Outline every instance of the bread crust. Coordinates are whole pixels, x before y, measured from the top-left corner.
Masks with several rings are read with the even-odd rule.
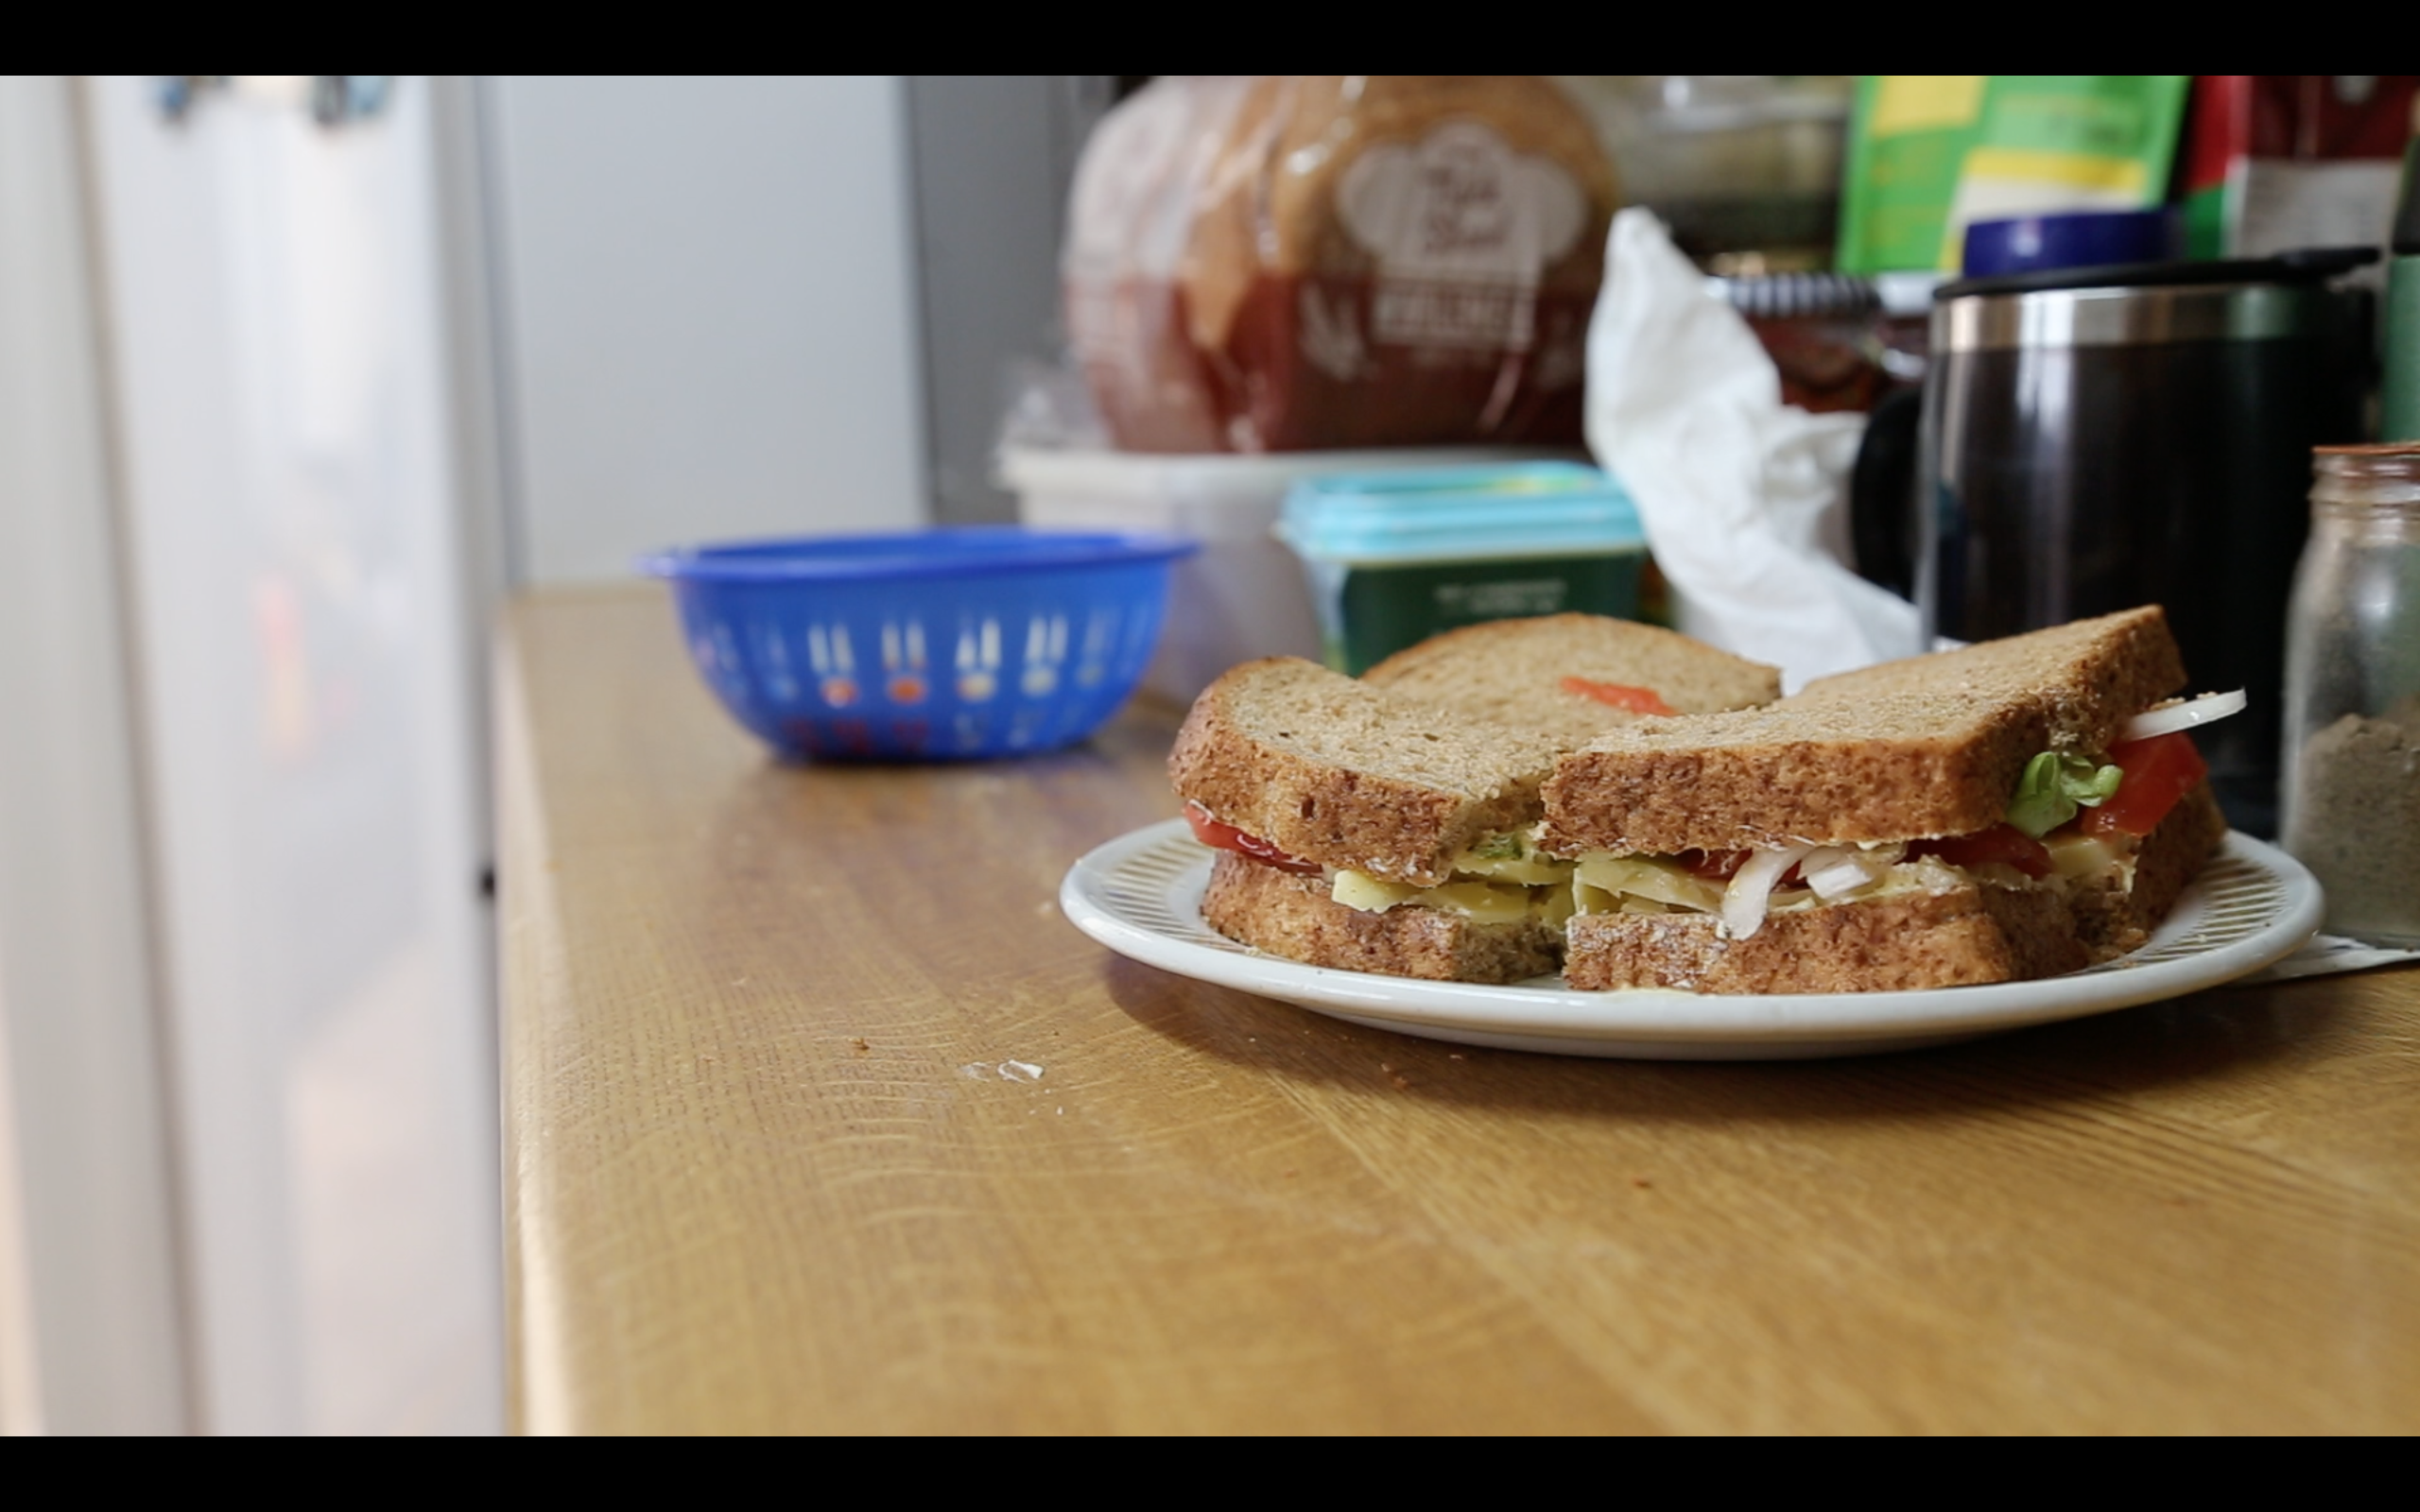
[[[1296,856],[1332,867],[1429,886],[1445,881],[1453,855],[1486,834],[1533,824],[1542,810],[1538,787],[1563,744],[1544,734],[1475,724],[1455,713],[1386,693],[1298,659],[1273,658],[1241,664],[1220,677],[1197,699],[1171,750],[1168,772],[1176,793],[1219,819]]]
[[[1536,919],[1486,925],[1440,910],[1406,904],[1374,914],[1333,902],[1324,878],[1284,871],[1226,850],[1216,857],[1202,904],[1203,920],[1229,938],[1304,964],[1432,980],[1504,984],[1556,971],[1561,944],[1557,932]]]
[[[1853,841],[1934,837],[1974,833],[1998,823],[2024,764],[2045,749],[2104,750],[2126,720],[2184,684],[2183,663],[2160,609],[2152,607],[1823,679],[1775,704],[1741,712],[1638,721],[1562,758],[1544,786],[1547,849],[1565,855],[1593,850],[1656,853],[1775,846],[1790,840]]]
[[[1567,925],[1564,980],[1576,988],[1666,988],[1714,995],[1909,990],[2048,977],[2089,964],[2060,890],[1968,882],[1953,887],[1770,915],[1757,932],[1742,940],[1725,937],[1715,916],[1695,914],[1576,916]]]
[[[2128,718],[2183,687],[2187,676],[2162,608],[2152,605],[1814,679],[1796,697],[1864,707],[1878,694],[1898,694],[1915,687],[1929,695],[1953,694],[1989,702],[2024,701],[2033,706],[2044,724],[2048,748],[2103,748]]]

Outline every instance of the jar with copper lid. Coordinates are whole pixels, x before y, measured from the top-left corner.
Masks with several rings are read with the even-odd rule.
[[[2381,944],[2420,948],[2420,443],[2318,448],[2315,452],[2310,533],[2297,570],[2288,616],[2283,837],[2286,847],[2315,872],[2328,895],[2326,931]]]

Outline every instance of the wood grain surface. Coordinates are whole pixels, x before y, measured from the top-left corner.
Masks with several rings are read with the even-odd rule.
[[[1090,942],[1055,911],[1062,875],[1091,846],[1178,812],[1161,767],[1178,713],[1138,706],[1085,747],[1024,762],[909,767],[780,765],[726,719],[686,667],[667,601],[652,589],[552,594],[518,606],[501,655],[499,695],[508,1240],[513,1410],[523,1431],[596,1433],[2412,1433],[2420,1420],[2420,970],[2232,989],[1941,1050],[1833,1062],[1708,1064],[1591,1061],[1461,1048],[1358,1028],[1133,964]]]

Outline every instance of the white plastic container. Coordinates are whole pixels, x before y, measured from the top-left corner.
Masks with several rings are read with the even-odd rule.
[[[1322,654],[1322,631],[1301,560],[1272,534],[1288,490],[1303,477],[1420,467],[1573,457],[1569,451],[1494,448],[1440,448],[1238,455],[1177,455],[1008,449],[998,458],[999,482],[1019,497],[1020,520],[1032,525],[1165,531],[1199,541],[1201,551],[1177,566],[1161,646],[1142,683],[1144,691],[1184,705],[1229,666],[1259,657],[1288,654],[1318,662]]]

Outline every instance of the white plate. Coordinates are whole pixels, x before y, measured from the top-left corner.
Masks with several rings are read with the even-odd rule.
[[[1229,941],[1201,921],[1200,905],[1212,856],[1179,818],[1131,833],[1083,856],[1062,882],[1061,908],[1080,929],[1118,954],[1183,976],[1267,996],[1350,1022],[1428,1038],[1500,1048],[1598,1057],[1688,1059],[1805,1058],[1914,1048],[2164,1000],[2232,981],[2293,953],[2317,930],[2324,910],[2321,889],[2304,867],[2270,845],[2234,833],[2147,945],[2119,960],[2053,979],[1915,991],[1745,996],[1640,989],[1599,992],[1569,989],[1555,976],[1505,987],[1443,983],[1305,966]]]

